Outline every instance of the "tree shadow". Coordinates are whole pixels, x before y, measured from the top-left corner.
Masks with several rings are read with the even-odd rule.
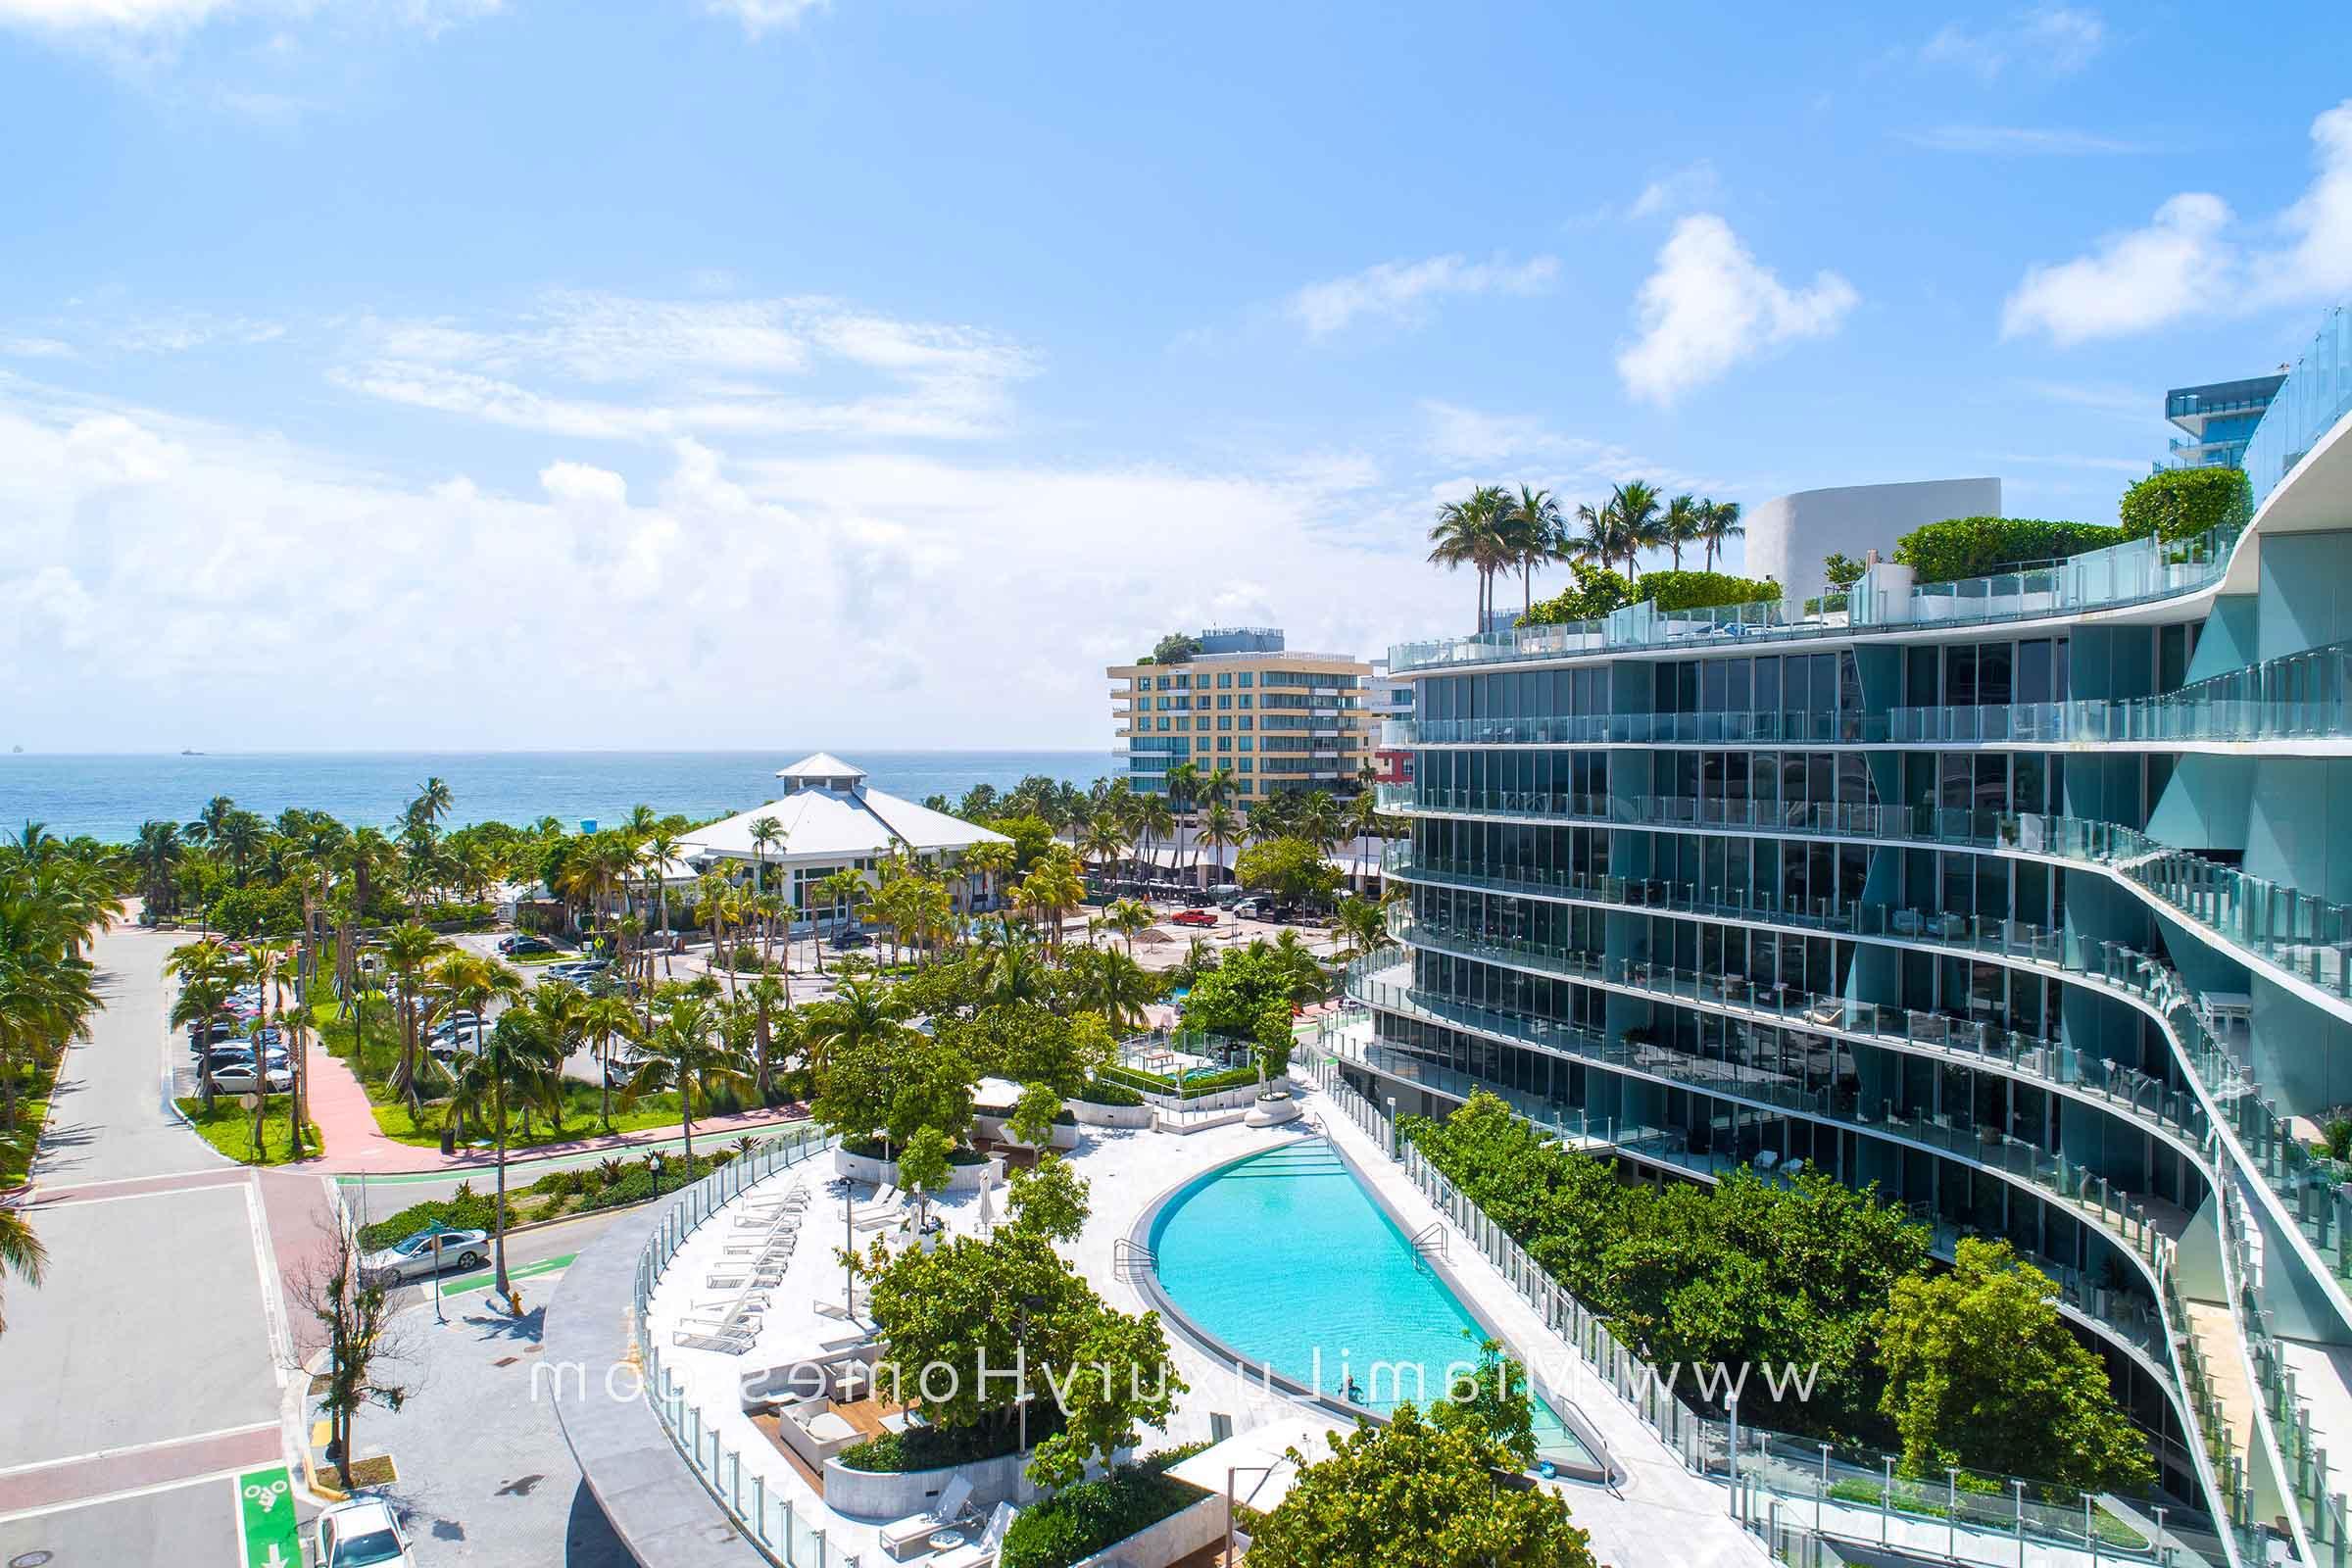
[[[636,1561],[613,1529],[584,1479],[575,1489],[565,1528],[564,1568],[635,1568]]]

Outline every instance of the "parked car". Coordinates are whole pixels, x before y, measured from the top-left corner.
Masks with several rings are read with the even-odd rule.
[[[1245,896],[1245,891],[1239,884],[1222,884],[1209,890],[1212,897],[1217,905],[1222,907],[1230,907]]]
[[[359,1264],[364,1279],[393,1282],[429,1277],[439,1270],[469,1270],[483,1266],[489,1254],[489,1239],[484,1231],[428,1227],[386,1249],[364,1256]],[[440,1239],[437,1253],[434,1238]]]
[[[519,956],[554,953],[558,951],[556,944],[544,938],[533,936],[523,936],[513,940],[506,950],[512,956]]]
[[[209,1027],[203,1022],[191,1024],[188,1031],[191,1051],[201,1053],[209,1045],[236,1038],[236,1025],[228,1018],[216,1018],[210,1021]]]
[[[1231,907],[1237,918],[1260,920],[1270,918],[1271,904],[1266,898],[1251,896],[1237,901]]]
[[[252,1061],[228,1064],[209,1072],[215,1093],[226,1095],[241,1095],[265,1092],[271,1094],[289,1093],[292,1087],[292,1075],[290,1069],[274,1066],[267,1068],[259,1077]]]
[[[1200,909],[1214,906],[1215,901],[1208,892],[1199,889],[1189,889],[1175,901],[1190,909]]]
[[[845,930],[834,935],[830,940],[830,945],[840,952],[865,948],[871,946],[871,940],[863,931],[854,930]]]
[[[1171,917],[1171,924],[1190,927],[1214,927],[1218,922],[1216,914],[1208,908],[1192,907],[1181,910]]]
[[[317,1521],[316,1568],[379,1568],[383,1565],[411,1568],[415,1560],[391,1507],[379,1498],[364,1495],[326,1509]]]

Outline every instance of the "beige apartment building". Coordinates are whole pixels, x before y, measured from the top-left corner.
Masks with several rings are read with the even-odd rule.
[[[1280,790],[1323,789],[1340,796],[1354,793],[1377,741],[1378,717],[1365,701],[1374,674],[1372,663],[1348,656],[1288,651],[1280,628],[1214,628],[1197,634],[1198,651],[1170,662],[1145,659],[1109,667],[1117,751],[1126,757],[1126,777],[1138,793],[1165,793],[1169,769],[1189,760],[1204,772],[1222,768],[1234,775],[1237,802],[1245,806]]]

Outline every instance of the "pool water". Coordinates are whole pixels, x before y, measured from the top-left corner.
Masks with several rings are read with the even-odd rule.
[[[1155,1217],[1151,1239],[1160,1282],[1170,1300],[1200,1329],[1237,1352],[1252,1370],[1261,1365],[1323,1394],[1339,1395],[1352,1376],[1360,1402],[1384,1413],[1407,1398],[1422,1404],[1444,1396],[1449,1366],[1476,1362],[1483,1331],[1444,1282],[1421,1263],[1410,1244],[1327,1143],[1317,1139],[1284,1146],[1211,1171],[1169,1200]],[[1540,1455],[1555,1462],[1592,1463],[1592,1455],[1554,1410],[1538,1400],[1535,1425]]]

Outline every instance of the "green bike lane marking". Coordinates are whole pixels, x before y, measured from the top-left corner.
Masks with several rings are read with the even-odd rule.
[[[281,1464],[240,1473],[234,1482],[243,1568],[302,1568],[299,1529],[287,1466]]]
[[[445,1297],[489,1288],[495,1285],[495,1270],[483,1270],[444,1280],[440,1293]],[[564,1268],[576,1258],[576,1253],[566,1253],[508,1269],[509,1280],[517,1280],[553,1272]]]

